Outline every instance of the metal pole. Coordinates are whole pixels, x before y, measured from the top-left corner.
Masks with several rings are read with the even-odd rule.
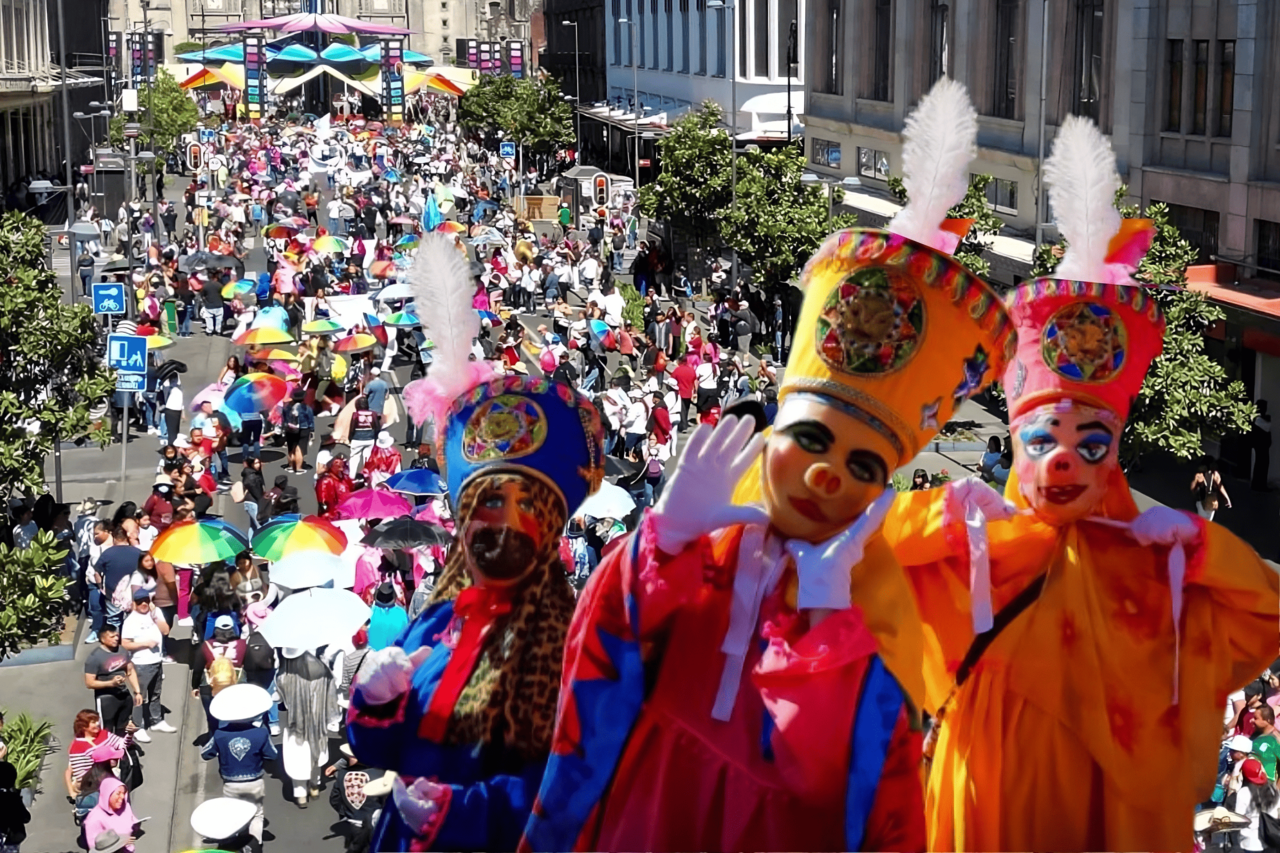
[[[58,35],[61,78],[61,92],[63,127],[63,139],[65,162],[65,178],[66,194],[68,243],[69,251],[73,251],[73,242],[69,233],[74,221],[74,196],[72,188],[72,157],[71,144],[69,94],[67,72],[67,57],[65,47],[65,27],[63,9],[63,0],[57,0],[56,5],[58,21]],[[72,306],[76,301],[75,288],[71,287]]]
[[[636,53],[637,20],[631,19],[631,55],[633,70],[633,88],[634,108],[633,113],[634,125],[633,129],[634,143],[634,187],[637,192],[640,186],[639,173],[640,155],[639,118],[641,109],[638,91],[638,60]]]
[[[736,213],[736,164],[737,160],[738,104],[736,95],[737,63],[736,49],[737,45],[736,32],[729,36],[729,43],[731,62],[731,112],[732,116],[731,155],[731,212]],[[737,248],[731,245],[731,287],[737,287],[739,272]],[[736,29],[736,4],[730,0],[725,7],[733,25]],[[729,28],[725,27],[726,33],[730,32]]]
[[[786,75],[787,85],[787,139],[789,144],[792,140],[793,124],[793,117],[791,97],[791,89],[792,69],[798,58],[794,55],[798,46],[796,42],[797,30],[797,22],[793,19],[789,26]]]
[[[575,166],[581,162],[582,147],[581,128],[581,104],[579,55],[579,26],[576,20],[573,24],[575,36],[575,107],[577,150]]]
[[[54,437],[54,448],[55,486],[55,498],[58,503],[62,503],[62,475],[61,452],[60,446],[61,442],[60,436],[55,432]]]
[[[1040,108],[1038,136],[1037,185],[1035,244],[1037,248],[1042,244],[1045,215],[1044,195],[1045,191],[1043,170],[1046,126],[1047,78],[1047,66],[1048,10],[1049,0],[1042,0],[1042,29],[1040,50],[1041,56],[1040,83]]]
[[[148,82],[148,98],[147,110],[148,114],[149,146],[154,155],[156,148],[155,139],[154,100],[154,88],[155,82],[152,78],[151,59],[153,36],[150,30],[148,14],[150,4],[149,0],[142,1],[144,36],[144,77]],[[153,236],[159,221],[158,206],[158,193],[156,189],[156,182],[157,162],[154,158],[151,163],[151,184],[149,188],[152,200]]]
[[[131,392],[125,392],[125,404],[123,408],[122,429],[121,474],[120,480],[121,488],[121,492],[125,494],[125,487],[127,475],[127,446],[129,430],[129,419],[131,396]]]

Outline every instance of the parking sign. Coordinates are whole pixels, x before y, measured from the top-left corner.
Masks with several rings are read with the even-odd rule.
[[[117,380],[116,389],[119,391],[127,391],[136,392],[145,390],[146,378],[144,374],[127,373],[121,372],[117,374]]]
[[[500,142],[500,156],[504,158],[514,158],[516,155],[516,144],[513,142]]]
[[[108,336],[108,366],[120,372],[146,374],[147,344],[146,338],[135,335],[119,335],[113,334]]]
[[[99,282],[91,285],[94,314],[121,315],[126,312],[124,285],[116,282]]]

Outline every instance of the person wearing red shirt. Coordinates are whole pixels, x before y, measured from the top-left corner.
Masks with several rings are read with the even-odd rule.
[[[666,406],[662,393],[653,393],[652,398],[652,404],[648,426],[650,432],[660,445],[667,445],[671,435],[672,427],[670,413]]]
[[[696,372],[694,364],[696,356],[692,347],[690,351],[672,372],[672,377],[676,380],[678,393],[681,401],[681,409],[679,431],[684,433],[689,427],[689,416],[696,385]]]
[[[156,529],[157,535],[163,532],[172,523],[173,509],[172,497],[173,493],[172,480],[168,475],[161,473],[156,476],[152,493],[142,507],[142,511],[150,517],[152,526]]]
[[[326,471],[317,481],[316,494],[320,515],[335,521],[339,516],[338,507],[353,489],[353,482],[347,474],[347,457],[343,454],[336,454],[330,462]]]

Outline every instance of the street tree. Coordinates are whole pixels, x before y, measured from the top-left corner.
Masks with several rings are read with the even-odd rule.
[[[973,225],[953,254],[955,260],[975,275],[985,279],[990,277],[990,264],[984,255],[992,246],[991,239],[1004,224],[992,211],[986,198],[986,190],[993,179],[991,175],[974,175],[963,199],[948,211],[948,219],[973,219]],[[900,176],[890,176],[888,184],[890,191],[904,206],[907,200],[907,193]]]
[[[1202,294],[1186,289],[1186,268],[1197,259],[1197,251],[1169,220],[1167,207],[1161,203],[1150,204],[1141,215],[1154,221],[1157,230],[1152,244],[1134,276],[1150,286],[1149,292],[1165,314],[1166,324],[1162,354],[1153,362],[1123,432],[1120,454],[1126,466],[1153,450],[1163,450],[1183,460],[1193,460],[1204,454],[1204,442],[1249,432],[1256,411],[1242,382],[1229,379],[1225,369],[1205,352],[1205,332],[1226,314]],[[1034,275],[1049,275],[1059,262],[1066,244],[1045,245],[1036,253]],[[1140,216],[1137,207],[1117,205],[1125,218]],[[1116,199],[1122,199],[1127,188],[1121,187]]]
[[[731,196],[730,142],[728,135],[719,126],[723,113],[714,101],[706,101],[699,109],[689,112],[674,123],[671,132],[657,142],[662,169],[655,180],[638,191],[638,208],[648,218],[664,221],[689,245],[707,248],[719,240],[719,223],[730,208]]]
[[[527,151],[542,153],[553,151],[556,147],[573,144],[574,138],[572,109],[564,97],[556,80],[539,76],[517,79],[507,75],[485,75],[478,84],[461,97],[458,110],[459,122],[469,129],[520,144]]]
[[[798,273],[804,264],[831,232],[856,225],[855,217],[845,214],[834,216],[827,188],[801,180],[807,163],[801,146],[792,144],[770,151],[751,149],[738,157],[737,204],[724,212],[719,219],[720,237],[737,252],[740,263],[751,267],[759,284],[768,292],[776,292]]]
[[[16,549],[0,543],[0,564],[5,568],[0,574],[0,600],[5,604],[0,610],[0,660],[43,642],[56,644],[62,627],[68,581],[62,570],[68,553],[67,548],[57,542],[51,532],[41,531],[29,548]]]
[[[181,136],[196,129],[200,117],[198,107],[181,88],[177,80],[162,66],[156,69],[156,83],[142,85],[138,93],[138,104],[142,111],[136,116],[117,115],[111,119],[109,126],[109,141],[116,146],[122,146],[125,142],[123,132],[125,121],[137,121],[140,126],[138,141],[139,146],[157,151],[172,150]]]
[[[57,274],[45,265],[44,226],[39,220],[17,211],[0,215],[0,375],[5,379],[0,385],[0,498],[8,499],[16,492],[43,493],[46,481],[44,463],[57,439],[75,439],[91,433],[90,408],[101,403],[111,390],[111,375],[94,354],[98,327],[90,306],[83,303],[75,307],[64,304]]]

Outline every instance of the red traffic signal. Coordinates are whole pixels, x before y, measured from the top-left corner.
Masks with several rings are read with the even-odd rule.
[[[595,204],[600,206],[607,205],[610,197],[610,186],[609,177],[604,174],[600,174],[594,177],[594,200]]]
[[[198,172],[201,168],[203,164],[203,151],[201,145],[197,142],[189,142],[186,147],[186,159],[189,170],[193,172]]]

